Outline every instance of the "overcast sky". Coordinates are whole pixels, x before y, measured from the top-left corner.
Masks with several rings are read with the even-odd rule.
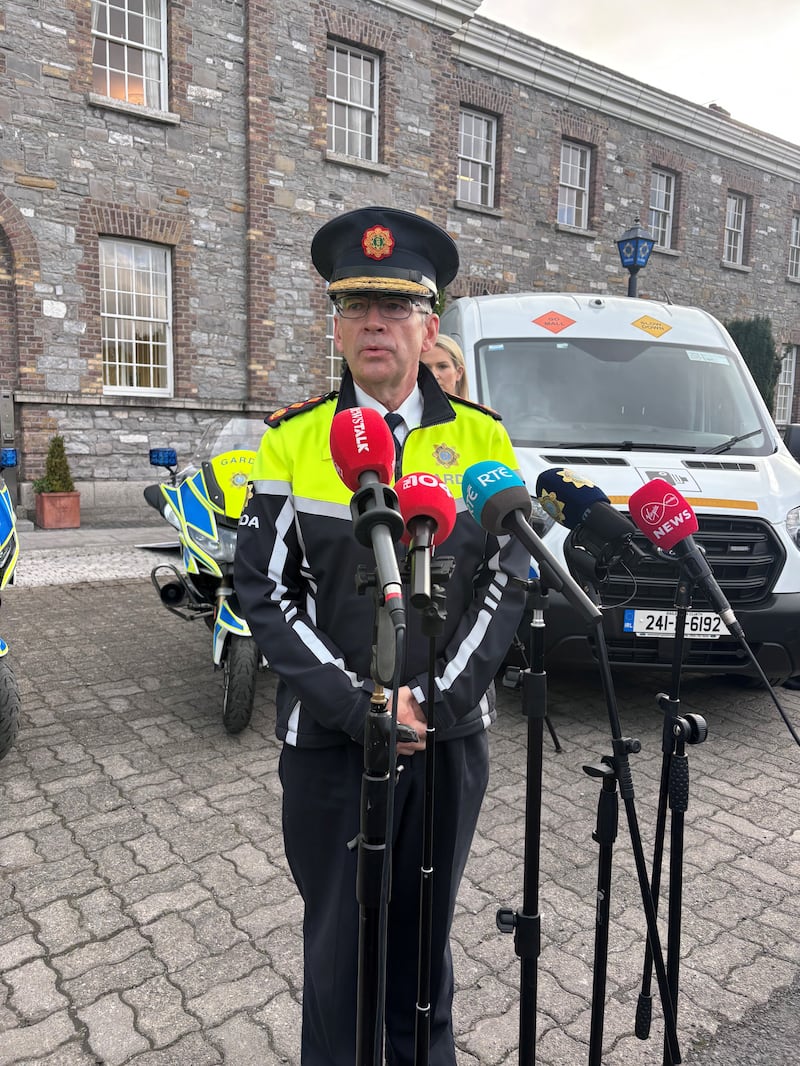
[[[507,0],[484,0],[479,10],[480,15],[705,107],[712,102],[724,107],[737,120],[800,145],[800,0],[671,0],[664,4],[646,3],[642,0]]]

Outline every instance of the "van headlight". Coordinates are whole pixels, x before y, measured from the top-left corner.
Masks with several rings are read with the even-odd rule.
[[[790,538],[800,550],[800,507],[795,507],[787,513],[786,520],[786,526],[787,532]]]
[[[536,498],[531,497],[532,510],[528,521],[531,526],[539,537],[543,537],[555,522],[554,518],[546,512]]]

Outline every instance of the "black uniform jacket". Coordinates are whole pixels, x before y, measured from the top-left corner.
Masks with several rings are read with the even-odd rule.
[[[359,595],[355,585],[358,566],[374,571],[374,554],[355,540],[350,504],[352,495],[335,470],[328,441],[334,413],[358,405],[351,377],[346,371],[339,391],[270,415],[254,467],[253,493],[241,515],[235,565],[235,584],[240,605],[258,644],[278,676],[276,735],[290,745],[322,747],[361,739],[375,677],[372,660],[378,610],[372,590]],[[452,556],[455,568],[447,581],[443,623],[436,637],[434,700],[437,741],[484,730],[495,717],[493,679],[513,639],[524,605],[524,589],[511,577],[528,578],[529,555],[515,539],[486,533],[467,511],[460,494],[463,472],[474,463],[490,459],[516,470],[517,464],[508,435],[496,415],[480,406],[446,396],[426,367],[420,366],[419,382],[423,396],[423,423],[408,434],[403,446],[402,473],[433,472],[449,486],[457,502],[457,523],[447,540],[437,548],[435,557]],[[406,602],[406,649],[398,682],[410,686],[424,710],[428,699],[430,639],[422,630],[423,614]],[[401,570],[407,549],[397,544]]]

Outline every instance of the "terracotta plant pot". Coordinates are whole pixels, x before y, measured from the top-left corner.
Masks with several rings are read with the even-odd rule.
[[[37,527],[45,529],[63,529],[78,528],[80,524],[80,492],[35,493],[35,523]]]

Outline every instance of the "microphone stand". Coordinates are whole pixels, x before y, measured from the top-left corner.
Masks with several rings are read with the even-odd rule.
[[[563,751],[547,714],[546,673],[544,667],[545,628],[544,613],[548,605],[548,595],[543,580],[525,581],[532,608],[530,662],[521,673],[523,711],[528,719],[525,824],[523,875],[523,906],[515,912],[508,908],[498,909],[496,917],[497,928],[504,933],[514,933],[515,951],[520,960],[519,1057],[520,1066],[534,1066],[536,1055],[536,1026],[538,983],[538,959],[541,948],[541,923],[538,894],[539,890],[543,752],[543,722],[547,722],[557,752]]]
[[[635,807],[633,781],[628,755],[642,750],[639,740],[622,736],[610,662],[602,626],[602,617],[598,612],[595,633],[595,646],[611,731],[612,753],[602,757],[598,766],[584,766],[585,773],[602,781],[598,806],[596,830],[593,837],[600,847],[598,870],[594,968],[589,1050],[589,1066],[601,1066],[608,951],[612,854],[618,823],[617,786],[624,805],[646,921],[648,939],[656,971],[664,1019],[666,1052],[670,1066],[676,1066],[682,1061],[678,1044],[674,1007],[659,936],[656,911],[648,879],[642,841]],[[576,542],[573,530],[563,546],[569,568],[584,575],[584,588],[594,604],[599,607],[596,559]]]
[[[436,638],[442,631],[446,616],[445,591],[442,585],[434,584],[426,590],[413,578],[412,585],[418,590],[412,601],[422,613],[422,633],[429,637],[428,678],[428,698],[426,732],[422,851],[420,875],[419,931],[418,948],[418,989],[415,1022],[415,1066],[427,1066],[429,1061],[431,1014],[430,994],[431,950],[433,915],[433,849],[434,827],[435,751],[435,706]],[[455,561],[451,556],[431,561],[431,575],[446,583],[452,573]],[[412,560],[412,571],[415,556],[413,550],[408,557]]]
[[[691,591],[694,583],[682,568],[678,582],[675,601],[676,612],[675,641],[672,664],[670,694],[659,693],[656,698],[664,716],[662,735],[662,765],[654,848],[651,887],[654,905],[658,907],[666,823],[667,804],[671,810],[670,833],[667,944],[667,970],[669,986],[676,1012],[678,1003],[682,907],[684,839],[684,814],[688,807],[689,789],[689,769],[685,746],[704,742],[708,736],[707,723],[702,716],[695,714],[680,715],[680,681],[684,652],[686,616],[691,604]],[[652,1007],[650,988],[652,969],[652,954],[648,943],[645,952],[641,990],[637,1004],[635,1034],[641,1041],[649,1038]],[[669,1066],[670,1061],[665,1046],[663,1063]]]
[[[374,687],[364,728],[364,771],[362,777],[359,834],[348,845],[351,851],[357,848],[356,896],[359,906],[358,967],[356,1043],[356,1066],[380,1066],[383,1062],[383,1043],[386,973],[387,918],[391,880],[391,848],[396,772],[396,741],[417,740],[416,731],[396,722],[396,699],[390,712],[384,686],[394,685],[395,663],[402,662],[405,643],[405,624],[395,627],[388,614],[381,591],[377,589],[377,575],[359,566],[355,577],[359,595],[372,586],[376,603],[374,638],[371,671]]]

